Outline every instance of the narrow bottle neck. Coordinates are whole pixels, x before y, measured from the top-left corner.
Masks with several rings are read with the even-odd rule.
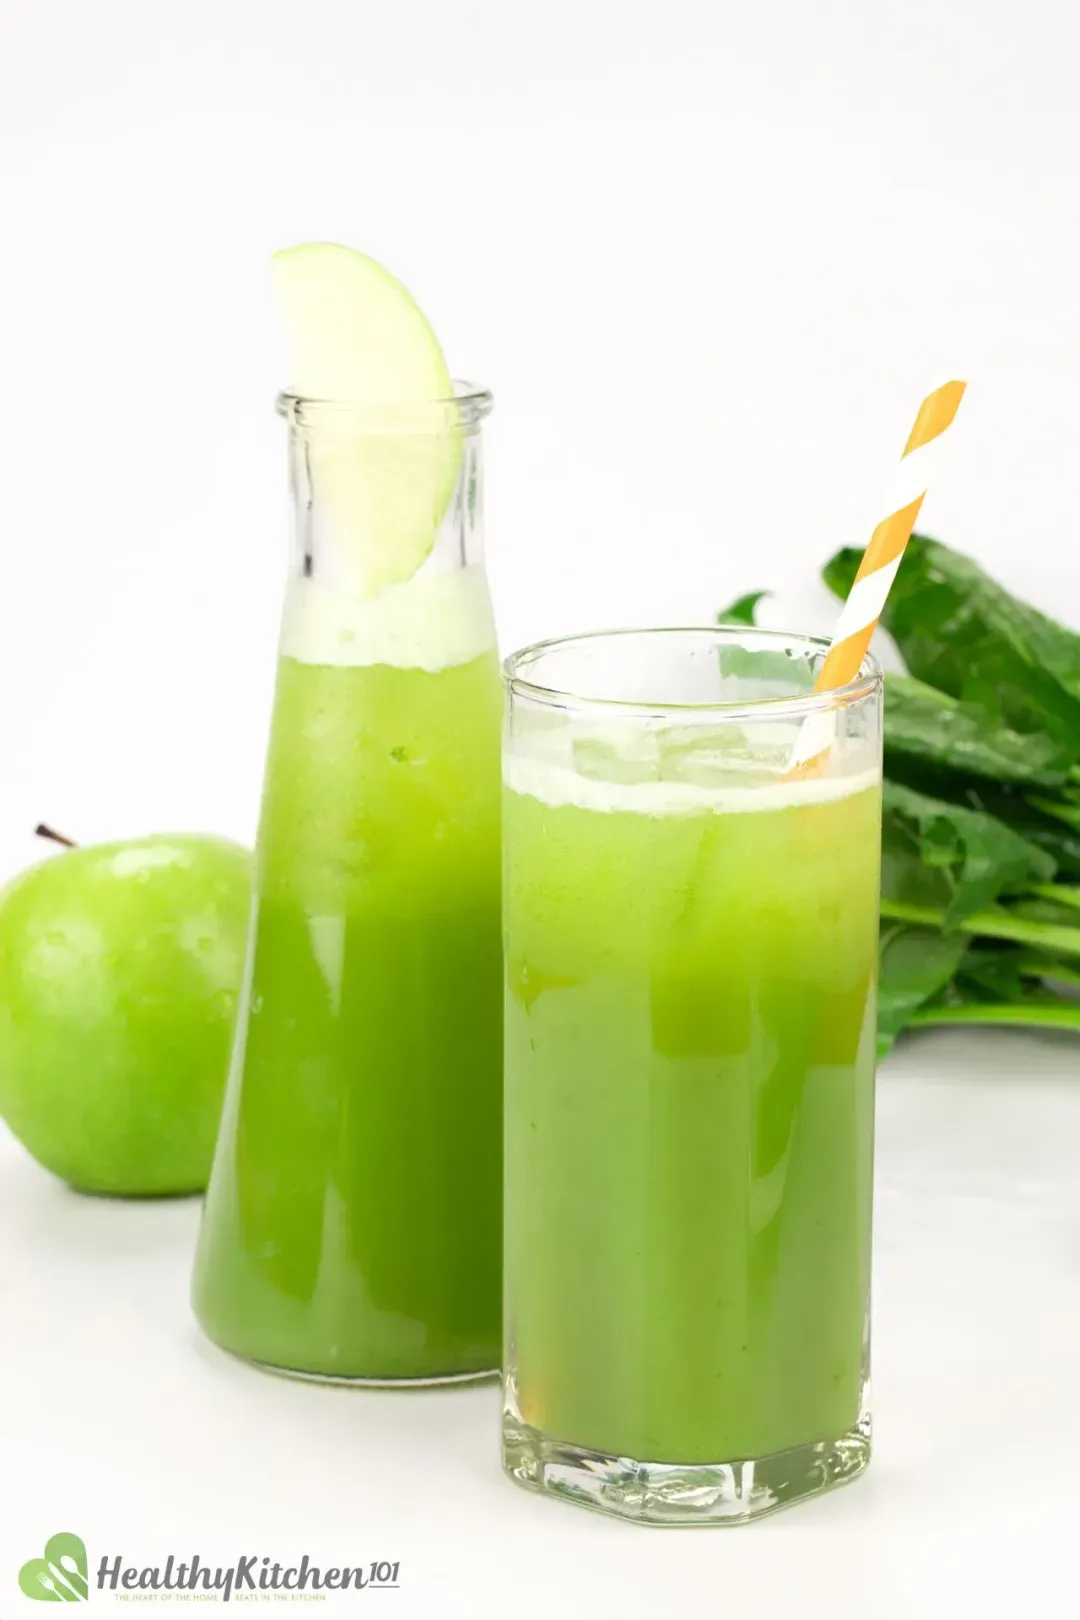
[[[381,664],[432,669],[470,661],[496,645],[483,559],[482,443],[478,427],[441,433],[314,431],[290,422],[289,457],[292,512],[290,573],[282,635],[282,652],[306,663],[353,665]]]
[[[289,465],[292,517],[292,571],[298,576],[317,579],[324,587],[367,599],[412,579],[421,571],[465,569],[483,562],[483,484],[482,441],[479,429],[431,434],[362,433],[289,427]]]

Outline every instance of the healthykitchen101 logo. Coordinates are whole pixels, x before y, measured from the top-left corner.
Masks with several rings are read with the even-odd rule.
[[[328,1592],[399,1587],[399,1562],[374,1561],[367,1565],[321,1567],[312,1564],[305,1553],[299,1565],[285,1566],[258,1555],[245,1556],[226,1566],[203,1565],[197,1554],[181,1561],[170,1553],[164,1565],[144,1566],[125,1565],[121,1557],[102,1557],[95,1573],[95,1589],[115,1592],[120,1599],[199,1600],[323,1600]],[[68,1531],[50,1537],[42,1556],[28,1560],[19,1571],[19,1585],[24,1594],[35,1601],[85,1602],[90,1590],[87,1550],[81,1538]]]
[[[88,1568],[86,1547],[81,1538],[69,1532],[62,1532],[52,1536],[45,1546],[44,1555],[27,1561],[19,1572],[19,1586],[26,1596],[40,1601],[85,1601],[88,1596]]]

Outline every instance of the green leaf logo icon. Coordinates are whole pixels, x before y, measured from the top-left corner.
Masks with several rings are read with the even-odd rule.
[[[71,1532],[61,1532],[51,1537],[45,1547],[43,1556],[31,1559],[21,1567],[18,1584],[25,1595],[37,1601],[85,1601],[88,1597],[88,1565],[86,1548],[81,1538]]]

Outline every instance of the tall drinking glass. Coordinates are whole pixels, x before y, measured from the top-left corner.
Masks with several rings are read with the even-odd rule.
[[[387,1382],[468,1378],[497,1370],[500,1355],[502,990],[499,902],[499,734],[502,696],[482,547],[480,426],[490,407],[489,395],[464,386],[453,400],[378,408],[282,398],[289,433],[293,544],[259,835],[247,977],[219,1143],[203,1220],[194,1281],[194,1309],[213,1340],[252,1361],[312,1376]]]
[[[504,773],[504,934],[506,953],[505,1469],[520,1483],[639,1521],[670,1523],[743,1521],[858,1475],[869,1462],[868,1349],[881,755],[881,674],[870,660],[852,685],[821,697],[811,693],[826,643],[736,628],[597,634],[534,646],[508,661]],[[825,748],[808,768],[790,772],[793,744],[810,717]]]

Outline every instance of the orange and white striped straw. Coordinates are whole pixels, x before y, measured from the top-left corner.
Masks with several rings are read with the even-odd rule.
[[[940,441],[955,418],[967,384],[956,380],[944,383],[923,400],[903,453],[889,514],[875,528],[844,606],[828,653],[815,682],[814,692],[821,693],[842,687],[855,679],[868,649],[936,469]],[[803,725],[792,756],[791,768],[808,763],[827,748],[832,739],[831,715],[822,716]]]

